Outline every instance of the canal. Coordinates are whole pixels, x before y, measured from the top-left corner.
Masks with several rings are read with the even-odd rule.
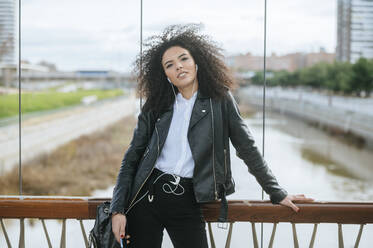
[[[265,145],[264,157],[280,184],[291,194],[304,194],[318,201],[373,201],[373,151],[363,148],[338,136],[332,136],[316,127],[307,124],[302,121],[272,112],[266,112]],[[236,193],[229,197],[229,199],[261,199],[261,189],[253,176],[248,174],[246,165],[235,155],[235,150],[231,148],[232,169],[236,184]],[[338,247],[338,224],[321,224],[319,226],[314,247]],[[233,230],[232,239],[232,247],[252,247],[251,225],[247,223],[236,223]],[[277,228],[274,247],[293,247],[292,228],[290,223],[280,223]],[[245,120],[255,139],[260,150],[262,150],[262,114],[258,112]],[[313,225],[307,224],[297,224],[297,230],[300,247],[308,247],[312,232]],[[359,225],[343,225],[345,237],[344,243],[346,247],[353,247],[358,231]],[[364,230],[359,247],[372,247],[373,241],[373,225],[367,225]],[[215,238],[220,247],[223,247],[226,231],[219,229],[214,226]],[[268,246],[273,224],[264,224],[264,247]],[[255,226],[260,232],[260,224]]]
[[[281,185],[291,194],[304,194],[318,201],[373,201],[373,155],[372,151],[336,136],[332,136],[316,127],[286,116],[275,113],[266,113],[265,146],[264,157]],[[261,189],[254,177],[249,174],[246,165],[235,155],[235,151],[232,145],[231,149],[232,167],[233,174],[236,184],[236,193],[228,197],[228,199],[261,199]],[[338,229],[337,224],[321,224],[319,226],[314,247],[338,247]],[[252,247],[251,223],[235,223],[233,229],[231,248]],[[26,221],[26,241],[27,247],[47,247],[40,221]],[[288,223],[280,223],[277,228],[274,247],[293,247],[292,226]],[[84,246],[79,224],[76,220],[67,220],[67,247],[80,247]],[[258,147],[262,151],[262,114],[257,112],[245,120],[256,141]],[[311,237],[313,224],[297,224],[298,239],[301,248],[308,246]],[[345,247],[353,247],[360,226],[354,225],[343,225]],[[52,220],[46,222],[49,230],[52,241],[55,245],[59,244],[61,228],[61,222]],[[359,247],[372,247],[373,241],[373,225],[368,225],[364,229]],[[216,224],[212,225],[217,247],[224,247],[227,230],[217,228]],[[18,244],[19,227],[15,221],[7,221],[8,232],[13,244]],[[272,224],[264,224],[264,247],[267,247],[272,229]],[[111,197],[112,186],[108,190],[94,192],[94,196]],[[166,233],[165,234],[163,247],[168,248],[173,247]],[[91,229],[94,221],[85,221],[86,232]],[[1,236],[0,241],[0,247],[6,247],[5,240]],[[260,237],[260,224],[256,224],[259,239]]]

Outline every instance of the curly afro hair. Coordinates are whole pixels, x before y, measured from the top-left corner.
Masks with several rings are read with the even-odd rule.
[[[188,50],[198,66],[198,71],[197,75],[199,84],[199,90],[205,95],[215,99],[223,98],[227,94],[227,90],[233,88],[234,82],[229,70],[223,61],[222,49],[217,46],[215,42],[211,41],[209,37],[205,35],[197,34],[202,26],[198,24],[188,24],[186,25],[172,25],[167,27],[161,35],[155,35],[148,38],[144,43],[145,51],[136,58],[134,71],[137,76],[138,86],[138,93],[141,97],[145,97],[146,101],[142,108],[142,111],[151,111],[159,115],[161,114],[174,102],[175,98],[161,63],[164,52],[171,47],[178,46]]]

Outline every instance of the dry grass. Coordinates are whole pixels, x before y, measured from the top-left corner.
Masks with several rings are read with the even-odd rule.
[[[90,195],[95,189],[105,189],[115,183],[116,178],[124,154],[132,137],[133,131],[136,124],[136,119],[132,116],[125,118],[103,130],[90,135],[85,135],[62,146],[50,153],[41,155],[34,159],[23,164],[22,175],[23,173],[23,193],[27,195],[75,195],[73,196]],[[14,194],[18,194],[18,167],[15,167],[12,171],[0,177],[0,195]]]
[[[241,116],[244,118],[250,118],[258,111],[255,108],[245,104],[239,104],[239,108]]]

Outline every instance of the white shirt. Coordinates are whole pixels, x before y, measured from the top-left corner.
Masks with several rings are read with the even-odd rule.
[[[192,111],[197,95],[197,90],[190,99],[186,99],[179,93],[177,94],[175,102],[173,106],[173,115],[167,137],[163,148],[160,155],[157,160],[155,167],[160,170],[167,173],[178,175],[178,176],[192,178],[194,169],[194,162],[187,137],[188,129]]]

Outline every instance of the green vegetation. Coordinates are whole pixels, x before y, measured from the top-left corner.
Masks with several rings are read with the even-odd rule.
[[[110,98],[118,96],[123,95],[123,91],[120,89],[116,89],[112,90],[80,90],[73,92],[67,92],[69,93],[50,91],[34,93],[22,93],[21,99],[22,107],[22,113],[27,113],[46,110],[55,109],[68,106],[79,104],[84,97],[89,96],[96,96],[98,100],[106,98]],[[18,94],[10,94],[6,95],[0,95],[0,118],[10,117],[13,116],[18,115]]]
[[[369,97],[373,89],[373,59],[360,58],[354,65],[346,62],[335,62],[332,64],[328,64],[324,62],[316,64],[310,67],[305,68],[292,72],[285,71],[271,72],[267,75],[267,85],[272,86],[307,86],[318,89],[327,89],[334,93],[340,94],[362,96],[364,92],[366,97]],[[253,84],[263,84],[263,72],[257,72],[255,76],[251,79]]]

